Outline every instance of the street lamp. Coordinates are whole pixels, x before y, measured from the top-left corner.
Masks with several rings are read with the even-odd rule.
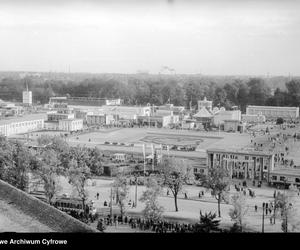
[[[110,203],[110,222],[112,222],[112,211],[113,213],[112,208],[112,200],[113,192],[111,187]]]
[[[266,205],[263,201],[262,207],[263,211],[262,218],[262,233],[264,233],[264,217],[265,205]]]
[[[136,209],[137,205],[137,183],[138,179],[136,174],[135,176],[135,206],[134,206]]]

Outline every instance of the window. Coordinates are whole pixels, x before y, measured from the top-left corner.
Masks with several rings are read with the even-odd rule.
[[[295,182],[298,183],[300,182],[300,178],[295,178]]]
[[[272,176],[272,180],[277,180],[277,176]]]
[[[249,160],[249,156],[245,156],[245,160]]]
[[[280,181],[285,181],[285,177],[284,176],[280,176]]]

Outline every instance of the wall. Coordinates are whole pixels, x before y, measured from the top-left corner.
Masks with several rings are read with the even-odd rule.
[[[1,180],[0,181],[0,199],[7,200],[5,201],[11,202],[18,208],[22,211],[35,219],[51,228],[57,232],[94,232],[98,231],[81,222],[77,220],[63,212],[55,208],[20,190]]]

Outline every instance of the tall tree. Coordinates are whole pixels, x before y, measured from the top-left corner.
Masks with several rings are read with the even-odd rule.
[[[130,186],[128,185],[126,176],[122,175],[123,174],[118,174],[113,184],[114,192],[116,196],[116,200],[118,205],[120,209],[121,217],[123,217],[126,211],[126,201],[130,188]]]
[[[295,80],[295,79],[286,83],[287,92],[288,94],[287,96],[289,105],[292,106],[300,106],[300,80]]]
[[[291,185],[288,191],[285,191],[281,193],[277,193],[277,195],[275,199],[275,204],[278,209],[277,212],[279,212],[281,217],[282,221],[281,227],[282,231],[286,233],[290,231],[294,231],[297,229],[299,229],[300,223],[297,216],[297,210],[295,206],[295,199],[297,195],[298,189],[292,185]]]
[[[88,156],[85,149],[83,148],[77,147],[75,148],[74,148],[72,154],[73,152],[72,158],[70,162],[70,166],[68,170],[69,181],[72,186],[73,184],[73,186],[77,192],[78,197],[82,200],[82,204],[84,209],[84,215],[86,218],[88,210],[87,209],[86,202],[88,198],[88,192],[86,188],[87,184],[87,182],[91,177],[90,169],[88,168],[87,164],[87,160]]]
[[[209,168],[208,170],[208,174],[205,179],[203,184],[207,187],[205,188],[211,189],[212,194],[215,198],[217,200],[218,208],[218,216],[221,217],[221,212],[220,207],[221,201],[225,201],[228,202],[228,192],[230,183],[229,180],[229,174],[227,170],[223,168],[219,167],[214,167],[216,168]]]
[[[152,178],[150,178],[146,184],[146,191],[144,191],[140,199],[140,201],[145,203],[145,207],[143,211],[144,217],[151,220],[156,221],[161,219],[163,211],[164,211],[163,207],[159,205],[157,200],[159,195],[161,194],[161,187],[158,183],[156,179]]]
[[[235,193],[231,198],[233,208],[230,209],[229,214],[231,218],[235,223],[241,232],[242,232],[246,225],[246,217],[248,210],[248,208],[246,200],[246,196],[242,193]]]
[[[163,181],[162,180],[162,185],[168,188],[172,193],[174,198],[175,208],[176,213],[178,210],[178,206],[177,201],[178,195],[182,189],[184,184],[186,184],[189,182],[190,172],[189,174],[190,169],[186,166],[180,165],[183,163],[179,163],[173,158],[167,158],[163,160],[161,173]]]
[[[48,200],[48,203],[51,204],[60,190],[61,190],[61,186],[59,184],[59,177],[64,171],[64,170],[61,166],[57,153],[52,149],[47,149],[42,151],[38,157],[40,159],[39,162],[39,167],[34,171],[42,180],[44,184],[44,188],[45,194]]]
[[[271,91],[270,89],[266,84],[263,79],[257,78],[251,78],[247,83],[247,84],[249,88],[249,94],[248,96],[249,104],[256,105],[265,105],[266,101],[271,95]]]

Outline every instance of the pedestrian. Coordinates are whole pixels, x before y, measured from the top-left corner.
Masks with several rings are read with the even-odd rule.
[[[257,208],[258,208],[256,204],[254,207],[255,208],[255,212],[257,212]]]
[[[185,194],[185,199],[188,199],[186,192]]]
[[[167,190],[167,196],[169,196],[169,190]]]
[[[201,198],[201,193],[199,191],[198,197]]]
[[[99,200],[99,193],[97,193],[97,200]]]

